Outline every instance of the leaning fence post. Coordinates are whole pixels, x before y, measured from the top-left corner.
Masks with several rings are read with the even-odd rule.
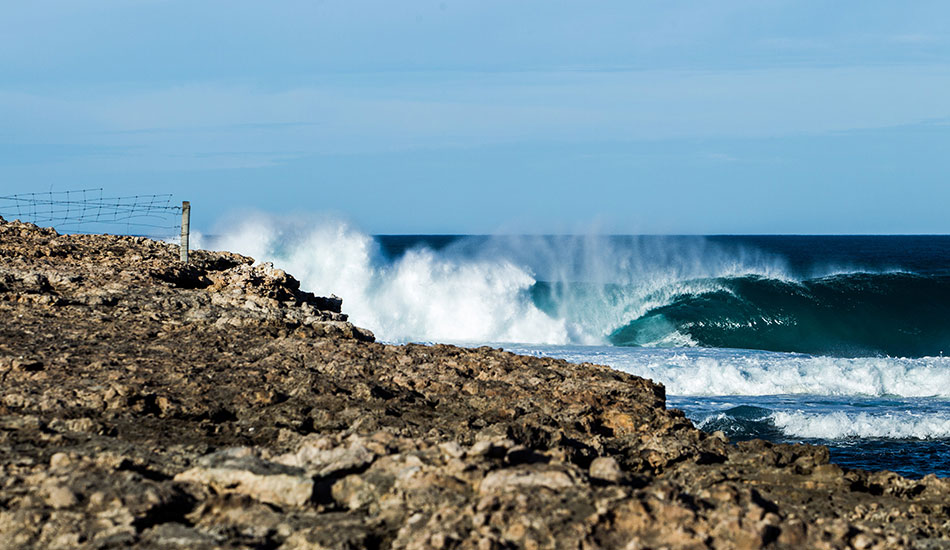
[[[189,253],[190,214],[190,201],[183,201],[182,204],[181,240],[180,248],[181,254],[181,261],[187,264]]]

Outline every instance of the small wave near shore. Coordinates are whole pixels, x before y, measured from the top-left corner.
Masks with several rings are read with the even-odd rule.
[[[907,409],[901,410],[888,409],[877,412],[847,412],[843,411],[809,412],[800,410],[782,411],[772,411],[761,407],[739,406],[698,419],[696,426],[707,431],[720,430],[731,438],[748,439],[756,437],[813,439],[822,440],[856,439],[937,440],[950,438],[950,414],[946,411],[922,413]]]
[[[616,369],[663,383],[670,395],[693,396],[719,396],[790,395],[931,397],[950,398],[950,357],[899,358],[879,357],[841,358],[746,350],[706,349],[656,349],[572,346],[515,346],[505,348],[518,353],[551,356],[574,362],[589,362],[609,365]]]

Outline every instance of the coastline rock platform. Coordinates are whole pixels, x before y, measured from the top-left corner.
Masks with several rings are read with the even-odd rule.
[[[313,296],[286,272],[233,253],[194,251],[189,265],[179,263],[177,246],[136,237],[61,234],[31,224],[0,221],[0,548],[377,549],[481,549],[839,549],[950,548],[950,481],[932,476],[913,481],[891,473],[848,470],[829,463],[827,448],[756,441],[731,444],[723,435],[699,432],[680,411],[666,409],[663,386],[601,366],[514,355],[498,349],[376,344],[371,333],[348,322],[340,298]]]

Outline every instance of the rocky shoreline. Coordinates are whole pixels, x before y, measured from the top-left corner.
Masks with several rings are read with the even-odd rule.
[[[737,444],[695,429],[680,411],[666,409],[663,386],[601,366],[519,356],[491,348],[378,344],[371,333],[348,322],[338,297],[320,298],[301,290],[292,275],[236,254],[195,251],[188,266],[178,263],[176,246],[135,237],[64,235],[28,224],[0,221],[0,543],[0,548],[237,548],[284,549],[437,548],[816,549],[950,548],[950,481],[932,476],[910,481],[890,472],[871,473],[830,465],[826,448],[751,442]]]

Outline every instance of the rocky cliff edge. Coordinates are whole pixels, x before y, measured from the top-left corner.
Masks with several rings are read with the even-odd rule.
[[[699,432],[679,411],[666,409],[663,386],[601,366],[514,355],[497,349],[377,344],[370,332],[348,323],[339,298],[313,296],[287,273],[238,254],[194,251],[192,264],[179,264],[177,246],[136,237],[72,235],[0,218],[0,542],[0,548],[256,548],[279,549],[437,548],[818,549],[950,548],[950,481],[932,476],[912,481],[890,473],[846,470],[829,463],[826,448],[749,442],[732,445],[722,435]]]

